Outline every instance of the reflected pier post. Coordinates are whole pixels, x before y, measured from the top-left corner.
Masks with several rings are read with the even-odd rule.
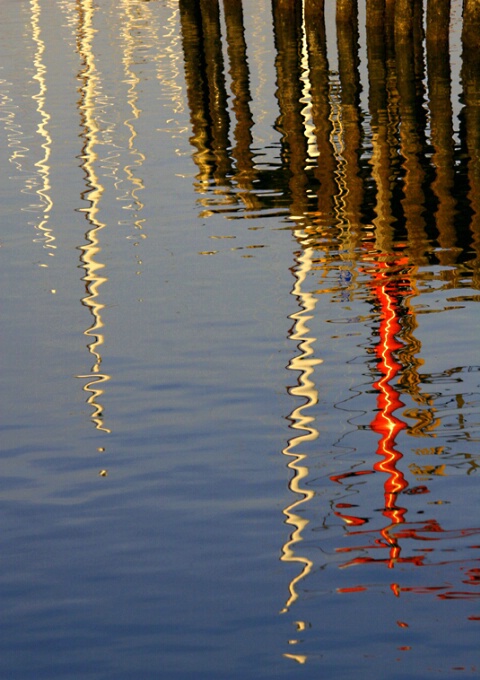
[[[344,218],[347,227],[346,244],[350,257],[355,261],[357,257],[356,252],[361,241],[362,224],[361,219],[364,194],[359,162],[361,152],[362,136],[360,104],[360,91],[358,21],[357,15],[358,11],[357,0],[338,0],[336,18],[339,79],[341,88],[341,117],[344,167],[339,169],[339,176],[343,175],[340,216]]]
[[[284,0],[272,0],[272,7],[276,52],[277,95],[280,113],[276,126],[282,136],[282,165],[288,169],[290,196],[288,197],[291,213],[296,216],[303,215],[307,212],[308,204],[307,194],[308,180],[306,172],[307,146],[301,100],[303,96],[302,85],[302,72],[300,62],[300,47],[303,41],[303,20],[301,3]]]
[[[242,0],[223,0],[226,28],[227,45],[230,64],[230,74],[232,79],[233,109],[236,119],[236,124],[234,132],[235,146],[231,152],[236,162],[236,168],[235,179],[240,189],[244,190],[240,195],[247,208],[252,209],[258,207],[259,203],[258,199],[252,191],[253,185],[256,175],[254,160],[254,155],[251,149],[253,139],[252,135],[253,119],[250,107],[251,96],[249,83],[250,79],[247,58],[247,49],[245,37]]]
[[[426,127],[425,115],[422,96],[423,92],[422,11],[421,1],[399,0],[395,16],[395,53],[400,120],[400,152],[404,159],[403,167],[405,171],[403,207],[408,241],[408,251],[410,262],[419,265],[425,264],[428,250],[425,217],[425,184],[426,172],[422,160],[426,154],[426,142],[422,132]],[[404,5],[409,5],[405,9],[405,16],[401,15],[400,8]]]
[[[454,264],[456,257],[454,247],[456,243],[456,235],[454,222],[456,205],[454,197],[454,170],[453,113],[451,99],[451,79],[449,46],[450,0],[428,0],[427,9],[426,34],[427,64],[432,143],[434,148],[433,160],[436,176],[432,187],[438,201],[438,208],[436,214],[436,224],[440,248],[438,255],[441,264],[446,265]]]
[[[387,56],[388,44],[388,37],[386,25],[386,13],[387,9],[385,0],[367,0],[366,10],[367,14],[366,27],[369,94],[369,109],[371,117],[372,139],[372,153],[370,162],[372,167],[372,174],[376,187],[375,216],[373,223],[375,230],[375,245],[377,250],[383,253],[393,252],[393,244],[394,232],[393,226],[391,177],[392,173],[391,161],[392,147],[390,136]]]
[[[318,214],[315,221],[317,230],[329,229],[334,221],[334,197],[336,193],[335,173],[336,167],[335,155],[331,140],[332,132],[329,74],[327,51],[324,6],[325,0],[305,0],[304,5],[307,47],[309,58],[309,63],[312,109],[312,118],[315,129],[315,137],[318,155],[318,161],[315,168],[315,176],[319,184],[317,195],[318,199]]]
[[[217,184],[226,184],[231,173],[231,161],[228,153],[229,143],[229,119],[224,75],[220,23],[220,13],[218,0],[180,0],[180,17],[183,41],[187,94],[190,108],[193,134],[192,143],[198,150],[193,159],[200,169],[198,179],[202,185],[207,184],[213,176]]]
[[[480,29],[480,3],[476,0],[464,0],[464,16],[462,36],[463,49],[462,54],[462,77],[464,108],[463,112],[464,126],[462,134],[468,157],[468,179],[469,185],[468,198],[473,214],[471,218],[470,227],[472,235],[472,249],[474,253],[474,257],[470,264],[473,269],[473,277],[475,288],[480,287],[480,51],[478,45],[478,37]]]

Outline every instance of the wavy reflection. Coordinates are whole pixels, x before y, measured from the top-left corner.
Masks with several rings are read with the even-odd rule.
[[[136,231],[142,231],[145,219],[140,216],[144,205],[140,197],[141,193],[145,188],[144,182],[140,175],[140,171],[146,159],[145,155],[136,146],[137,131],[136,126],[142,112],[138,104],[139,95],[137,89],[140,79],[136,74],[134,68],[136,52],[136,42],[134,34],[137,30],[138,16],[130,2],[125,2],[121,4],[124,20],[121,25],[122,51],[122,59],[125,77],[125,81],[128,86],[127,103],[131,111],[131,117],[124,120],[124,124],[127,128],[129,135],[127,145],[131,161],[124,166],[123,170],[127,179],[127,189],[124,196],[118,198],[125,203],[122,207],[132,213],[131,221],[134,231],[129,238],[137,238]],[[149,22],[148,15],[142,20]]]
[[[23,211],[36,214],[37,218],[28,223],[35,229],[34,242],[41,243],[48,256],[53,256],[56,248],[54,230],[48,225],[53,205],[51,179],[51,167],[50,160],[53,140],[51,134],[51,117],[47,109],[47,68],[44,60],[46,45],[42,35],[42,9],[39,0],[31,0],[25,10],[28,15],[28,34],[33,44],[33,53],[31,57],[33,69],[32,80],[37,90],[31,97],[40,120],[35,126],[34,134],[29,134],[26,125],[22,125],[20,114],[30,107],[20,106],[15,102],[11,88],[12,84],[3,79],[0,80],[2,87],[0,94],[0,118],[7,133],[7,142],[9,150],[9,161],[14,167],[17,174],[9,178],[13,180],[20,180],[23,185],[21,192],[30,196],[35,196],[35,201],[22,208]],[[41,158],[34,162],[34,145],[27,146],[29,138],[38,141]],[[42,267],[48,267],[47,263],[38,263]],[[33,162],[33,167],[29,166]]]
[[[35,163],[40,179],[41,186],[35,190],[40,202],[41,217],[36,227],[42,234],[41,240],[49,255],[53,255],[55,238],[52,230],[48,225],[51,210],[54,205],[50,194],[51,190],[50,175],[50,159],[52,144],[52,140],[49,129],[50,116],[45,108],[47,91],[46,78],[46,67],[43,61],[43,57],[45,50],[45,43],[42,38],[40,25],[41,15],[41,6],[39,0],[30,0],[32,35],[36,48],[33,62],[35,70],[34,80],[38,81],[39,91],[33,97],[37,105],[37,111],[42,119],[36,130],[42,141],[41,146],[44,153],[43,157]]]
[[[373,470],[387,475],[384,485],[384,505],[383,514],[390,523],[379,531],[381,538],[375,541],[375,548],[388,550],[389,556],[385,558],[357,557],[341,567],[372,562],[384,562],[390,569],[398,562],[411,560],[401,558],[401,545],[395,530],[397,526],[404,523],[406,510],[398,504],[398,495],[408,487],[403,473],[397,467],[403,457],[397,447],[396,440],[399,432],[407,426],[397,414],[404,405],[395,386],[395,381],[403,366],[396,358],[396,353],[402,346],[398,339],[401,331],[400,317],[401,313],[401,300],[405,292],[402,282],[392,276],[392,270],[407,264],[406,258],[401,262],[397,262],[393,268],[387,262],[372,262],[370,274],[372,279],[371,287],[380,316],[379,341],[375,348],[375,354],[378,360],[377,370],[382,376],[372,384],[377,394],[377,413],[369,427],[380,437],[376,453],[382,459],[373,465]],[[363,525],[366,520],[341,513],[335,513],[344,519],[347,525]],[[370,550],[372,545],[359,547],[340,549],[344,552]],[[332,481],[340,482],[343,475],[332,477]],[[370,531],[351,532],[351,535],[370,533]]]
[[[89,227],[85,235],[86,244],[81,247],[81,261],[85,274],[84,278],[86,294],[81,303],[88,308],[93,318],[91,326],[84,332],[90,341],[87,347],[94,360],[90,374],[76,376],[87,381],[83,388],[88,395],[87,402],[94,409],[91,418],[97,429],[106,432],[111,432],[104,424],[103,406],[100,401],[104,391],[102,385],[111,377],[100,371],[102,359],[100,348],[104,342],[102,312],[104,307],[99,298],[99,289],[109,279],[101,274],[105,266],[96,259],[101,250],[100,234],[106,225],[99,218],[100,205],[104,189],[96,173],[97,152],[99,129],[96,117],[96,97],[100,84],[100,75],[97,68],[93,48],[93,41],[95,33],[93,22],[97,8],[93,0],[78,0],[78,9],[77,49],[82,61],[82,69],[78,77],[81,83],[79,104],[82,126],[82,167],[85,173],[87,189],[82,194],[82,199],[88,203],[88,207],[83,209]]]
[[[302,571],[290,581],[289,588],[289,597],[282,612],[286,612],[298,597],[297,584],[308,575],[314,565],[309,558],[298,554],[303,532],[309,522],[305,517],[302,506],[314,496],[314,492],[304,486],[310,472],[306,463],[307,455],[296,449],[307,442],[315,440],[319,435],[314,423],[314,417],[307,411],[318,402],[318,395],[313,376],[315,367],[323,362],[315,358],[313,345],[317,339],[311,337],[307,322],[313,318],[316,302],[315,296],[302,290],[302,286],[312,267],[313,249],[307,248],[297,256],[297,266],[291,269],[296,281],[291,294],[296,298],[301,309],[290,317],[295,321],[289,338],[296,343],[299,353],[289,362],[288,369],[299,373],[297,386],[290,388],[289,394],[302,399],[303,403],[292,411],[289,417],[292,429],[299,432],[289,440],[282,453],[290,459],[286,466],[294,473],[289,483],[289,488],[295,496],[295,500],[283,510],[287,525],[294,527],[289,539],[282,548],[282,561],[301,564]]]
[[[315,579],[316,566],[301,544],[315,511],[316,494],[304,445],[323,436],[312,415],[319,398],[314,380],[316,324],[324,322],[317,310],[339,322],[357,324],[366,345],[350,346],[341,357],[348,365],[368,365],[355,385],[342,384],[346,393],[332,399],[331,412],[348,414],[346,428],[339,415],[338,431],[353,428],[330,444],[337,454],[341,438],[367,434],[376,439],[374,463],[355,444],[348,448],[355,461],[329,476],[336,491],[356,478],[361,481],[352,493],[367,494],[359,509],[344,500],[331,504],[347,530],[348,544],[335,546],[338,559],[346,552],[352,559],[337,566],[380,565],[391,569],[456,563],[433,557],[431,543],[475,534],[477,529],[445,530],[440,514],[413,521],[412,501],[430,498],[432,482],[448,476],[451,469],[475,475],[479,461],[472,447],[478,435],[473,415],[478,404],[478,385],[469,378],[477,366],[447,366],[436,372],[429,368],[428,348],[423,335],[422,315],[465,309],[478,300],[480,252],[480,173],[479,58],[473,37],[480,27],[473,0],[465,0],[461,80],[463,106],[456,127],[450,58],[451,0],[366,0],[365,31],[359,25],[359,3],[355,0],[337,0],[335,7],[336,44],[327,39],[324,0],[271,0],[274,53],[275,105],[271,123],[279,138],[274,162],[256,166],[254,158],[273,149],[253,149],[255,126],[243,8],[241,0],[223,0],[224,22],[217,4],[180,0],[186,84],[191,117],[193,157],[197,170],[194,187],[201,194],[202,217],[221,213],[231,218],[241,199],[244,219],[256,215],[287,218],[300,251],[296,255],[294,296],[300,305],[289,337],[299,345],[287,369],[299,371],[299,383],[288,392],[303,401],[289,416],[294,435],[283,450],[291,476],[289,487],[295,499],[283,512],[292,532],[282,549],[282,561],[297,564],[300,570],[290,583],[284,613],[299,601],[299,582]],[[452,597],[464,591],[436,586],[412,587],[410,592],[436,592]],[[226,42],[233,99],[229,110],[222,44]],[[304,292],[307,277],[321,271],[322,280],[314,294]],[[269,70],[257,49],[254,67],[263,74]],[[382,510],[369,515],[368,506],[382,496]],[[339,587],[339,592],[362,592],[369,585]],[[437,509],[436,501],[425,501],[420,513]],[[393,581],[389,589],[397,596],[405,587]],[[453,452],[458,442],[468,442],[469,449]],[[308,656],[291,654],[286,656],[303,663]],[[475,566],[465,580],[476,582]],[[436,439],[434,445],[425,445],[426,438]],[[373,399],[375,415],[369,416]]]

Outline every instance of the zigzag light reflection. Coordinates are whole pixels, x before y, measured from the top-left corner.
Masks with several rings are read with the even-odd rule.
[[[399,282],[392,280],[390,263],[376,262],[371,284],[381,315],[379,331],[379,341],[375,349],[375,353],[379,361],[377,368],[381,376],[373,385],[377,393],[378,412],[370,425],[371,429],[380,436],[376,453],[381,459],[373,465],[373,470],[387,475],[384,485],[384,504],[383,515],[389,520],[389,524],[379,531],[381,538],[375,540],[375,545],[364,546],[360,549],[369,550],[373,547],[383,549],[387,548],[389,552],[388,558],[378,560],[370,557],[358,557],[341,566],[343,567],[371,562],[384,562],[392,569],[397,562],[408,562],[419,563],[419,557],[402,558],[400,544],[394,530],[400,524],[404,524],[406,510],[397,503],[398,495],[408,487],[403,473],[396,468],[403,455],[396,449],[396,439],[400,431],[406,428],[406,424],[395,414],[404,405],[394,384],[395,379],[403,368],[394,355],[403,345],[397,340],[402,329],[399,319],[400,296],[404,295],[405,289]],[[349,525],[363,525],[366,520],[336,512]],[[356,545],[355,548],[341,548],[338,552],[349,552],[360,548]],[[397,266],[407,265],[407,259],[395,262]],[[358,534],[372,533],[372,530],[352,532]],[[338,483],[344,475],[331,478]],[[391,585],[394,592],[396,585]],[[371,472],[366,470],[363,474]]]

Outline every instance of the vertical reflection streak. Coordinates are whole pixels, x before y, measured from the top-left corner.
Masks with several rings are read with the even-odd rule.
[[[289,540],[283,545],[281,561],[299,563],[303,569],[289,584],[289,597],[282,612],[286,612],[299,596],[296,589],[299,582],[310,573],[313,563],[308,557],[297,554],[295,547],[303,540],[302,533],[310,521],[298,514],[299,508],[314,496],[314,492],[302,485],[310,472],[305,462],[308,456],[296,450],[298,446],[318,438],[318,431],[314,424],[314,417],[308,414],[308,409],[318,403],[318,393],[312,377],[316,365],[321,364],[322,359],[315,359],[313,345],[316,339],[310,336],[310,331],[307,324],[312,318],[316,303],[315,296],[302,290],[302,286],[312,266],[314,249],[307,247],[297,256],[297,266],[291,269],[296,280],[291,293],[297,299],[301,309],[290,317],[295,321],[289,338],[297,343],[299,354],[290,361],[287,369],[299,372],[298,385],[290,389],[290,395],[301,398],[305,401],[291,412],[289,418],[292,430],[300,432],[289,440],[282,453],[289,458],[287,465],[293,474],[288,487],[297,498],[283,510],[287,525],[294,527]]]
[[[124,171],[131,188],[129,195],[131,200],[127,205],[123,206],[125,210],[131,210],[134,214],[133,223],[134,229],[141,230],[145,220],[139,217],[144,205],[139,197],[139,193],[145,188],[142,178],[136,175],[146,160],[145,156],[135,145],[137,134],[135,126],[141,115],[142,111],[137,105],[138,98],[137,87],[140,80],[133,70],[135,47],[135,42],[132,34],[135,27],[135,17],[130,3],[124,1],[123,10],[125,19],[122,26],[123,50],[123,63],[126,82],[128,86],[127,101],[132,113],[132,117],[125,120],[124,124],[129,132],[128,149],[133,162],[124,166]]]
[[[372,430],[381,435],[376,453],[383,458],[374,465],[374,469],[389,475],[385,485],[385,507],[383,514],[391,521],[391,525],[381,530],[381,534],[390,547],[390,559],[388,565],[391,569],[400,557],[401,547],[392,532],[393,527],[404,522],[405,509],[397,506],[397,496],[407,485],[405,478],[397,468],[397,464],[403,456],[395,447],[395,441],[399,432],[407,426],[395,415],[396,411],[404,405],[392,382],[402,369],[402,365],[396,360],[394,354],[402,345],[397,339],[401,329],[397,314],[397,302],[395,293],[385,271],[380,270],[375,277],[374,291],[381,308],[381,319],[379,333],[380,339],[375,351],[379,361],[378,369],[383,376],[372,385],[378,392],[378,412],[371,424]]]
[[[253,119],[250,107],[250,81],[247,57],[242,0],[224,0],[223,4],[225,17],[228,53],[230,64],[230,74],[232,81],[231,89],[234,96],[232,106],[236,119],[236,125],[234,131],[235,146],[232,150],[232,156],[236,162],[235,180],[240,190],[239,195],[247,209],[251,210],[260,208],[260,202],[252,190],[257,174],[255,169],[254,156],[251,148],[253,140],[252,132],[253,124]]]
[[[47,87],[45,78],[47,70],[43,60],[45,49],[45,44],[41,37],[41,30],[40,26],[41,12],[39,0],[30,0],[32,37],[36,47],[33,61],[35,69],[33,79],[37,81],[39,86],[39,92],[32,97],[35,101],[37,106],[37,111],[40,115],[41,121],[37,127],[37,132],[42,140],[41,146],[44,156],[35,165],[41,180],[41,186],[36,191],[40,201],[41,215],[37,228],[43,235],[43,246],[47,249],[55,249],[55,238],[52,231],[48,226],[48,222],[53,203],[50,194],[51,189],[49,160],[51,155],[52,139],[49,132],[48,125],[50,121],[50,116],[45,109]],[[47,253],[53,256],[54,252]]]
[[[88,394],[87,403],[94,408],[91,418],[98,430],[110,432],[103,424],[103,408],[99,401],[103,392],[101,384],[111,378],[100,371],[102,359],[100,349],[105,339],[101,330],[104,326],[101,313],[105,306],[99,301],[99,289],[108,279],[100,274],[105,265],[99,262],[96,257],[101,250],[99,235],[106,225],[97,218],[104,189],[96,173],[95,164],[98,158],[95,148],[98,143],[99,130],[95,115],[95,94],[100,90],[100,80],[93,51],[93,40],[95,32],[93,21],[96,10],[93,0],[77,0],[78,20],[77,49],[82,61],[83,68],[79,75],[81,85],[79,89],[80,93],[79,107],[83,131],[81,135],[84,141],[82,151],[82,167],[85,173],[87,190],[82,193],[83,200],[88,202],[89,206],[81,210],[86,216],[89,227],[85,235],[87,243],[80,248],[82,252],[81,258],[87,294],[82,300],[83,305],[88,308],[93,318],[92,324],[84,333],[91,341],[88,345],[88,349],[94,360],[90,374],[76,376],[87,381],[83,388]]]

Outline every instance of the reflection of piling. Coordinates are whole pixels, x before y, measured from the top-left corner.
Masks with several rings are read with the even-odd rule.
[[[358,9],[357,8],[357,0],[337,0],[336,9],[336,17],[337,23],[346,22],[356,22],[357,18]]]
[[[367,0],[367,17],[366,28],[368,71],[369,91],[369,109],[371,117],[372,143],[371,167],[376,189],[376,203],[375,208],[376,216],[374,220],[376,249],[385,253],[393,251],[393,226],[394,219],[392,213],[391,164],[392,146],[390,142],[389,105],[387,74],[387,33],[385,25],[386,17],[386,7],[385,0]]]
[[[334,220],[334,198],[336,191],[336,186],[334,177],[336,165],[334,150],[331,142],[332,128],[329,77],[324,10],[324,0],[305,0],[304,10],[305,14],[306,35],[309,60],[312,112],[312,118],[315,129],[315,138],[318,154],[318,162],[315,168],[315,176],[319,184],[318,195],[318,215],[316,221],[317,229],[321,230],[325,227],[330,228]]]
[[[464,0],[463,9],[463,20],[462,41],[465,49],[469,50],[478,51],[478,37],[480,29],[480,3],[476,0]]]
[[[421,32],[414,30],[413,19],[418,20],[412,9],[412,17],[411,32],[398,34],[396,25],[395,36],[395,51],[401,125],[400,129],[401,153],[404,159],[403,168],[405,172],[404,183],[404,197],[402,201],[408,239],[408,251],[411,263],[425,264],[428,245],[424,215],[425,209],[425,171],[421,161],[425,154],[425,140],[419,131],[426,128],[422,97],[422,87]]]
[[[454,177],[453,114],[451,100],[451,79],[449,51],[450,0],[428,0],[426,29],[427,64],[431,131],[431,139],[434,150],[432,161],[435,167],[436,176],[432,187],[438,201],[438,208],[436,214],[436,225],[438,233],[438,241],[441,247],[438,254],[441,264],[447,265],[454,264],[456,257],[453,248],[456,243],[455,227],[454,223],[456,202],[453,197]]]
[[[358,41],[357,6],[356,0],[349,0],[349,2],[338,2],[337,7],[337,40],[339,76],[341,88],[341,115],[343,143],[342,156],[345,164],[338,172],[342,186],[342,192],[339,216],[347,222],[347,233],[348,247],[351,255],[359,245],[361,236],[361,214],[363,199],[363,184],[360,174],[360,168],[359,163],[362,137],[360,107],[360,89]]]
[[[385,0],[367,0],[366,9],[366,26],[371,29],[375,28],[378,30],[383,31],[385,20],[385,13],[386,11]]]
[[[251,150],[253,119],[250,108],[249,72],[248,68],[243,17],[242,0],[223,0],[224,8],[228,49],[228,54],[230,62],[230,74],[232,79],[233,109],[236,119],[236,126],[234,131],[235,145],[232,151],[232,155],[236,162],[236,168],[235,179],[241,189],[251,190],[253,181],[255,177],[254,158]],[[241,193],[242,199],[249,207],[253,207],[254,197],[251,193]]]
[[[395,22],[395,33],[398,38],[411,35],[413,29],[413,19],[414,9],[412,0],[396,0],[395,5],[394,24]]]
[[[303,105],[300,101],[303,95],[301,78],[302,74],[299,58],[299,50],[302,43],[302,8],[301,3],[284,0],[272,0],[272,7],[277,55],[275,61],[277,76],[277,95],[280,111],[280,115],[276,126],[282,136],[282,161],[289,173],[290,201],[290,210],[296,215],[304,214],[307,210],[307,187],[308,183],[305,167],[307,155],[307,143],[302,112]]]
[[[185,61],[185,71],[193,131],[192,142],[199,152],[193,157],[200,169],[199,179],[205,183],[212,175],[218,184],[225,183],[230,171],[230,160],[227,151],[229,144],[228,136],[229,124],[227,101],[224,77],[218,0],[180,0],[180,13]]]
[[[464,13],[464,23],[462,36],[463,50],[462,78],[464,107],[463,111],[465,144],[468,157],[468,180],[469,184],[468,199],[473,213],[470,223],[470,227],[472,234],[472,246],[476,256],[471,263],[473,268],[475,287],[480,286],[480,51],[477,44],[480,27],[480,4],[471,0],[465,0]]]

